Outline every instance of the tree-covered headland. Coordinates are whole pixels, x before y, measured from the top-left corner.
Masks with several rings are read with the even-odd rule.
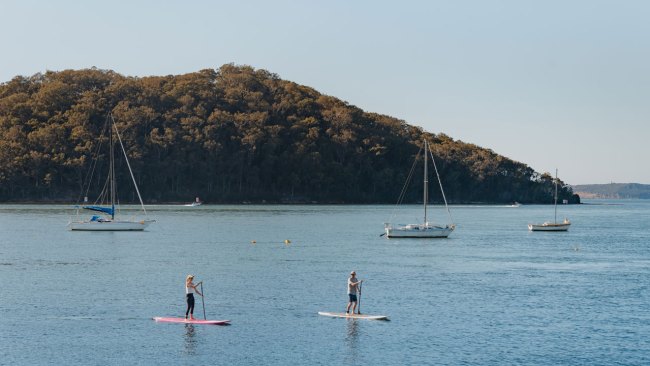
[[[112,113],[123,140],[144,200],[148,203],[190,201],[196,196],[210,203],[269,202],[364,203],[395,203],[424,138],[431,143],[447,198],[451,203],[472,202],[497,203],[552,203],[554,186],[550,174],[539,174],[526,165],[499,155],[488,149],[455,140],[443,134],[432,134],[393,117],[367,112],[334,97],[321,94],[312,88],[281,79],[276,74],[246,66],[229,65],[176,76],[126,77],[109,70],[90,69],[40,73],[29,77],[18,76],[0,85],[0,201],[75,202],[81,193],[107,114]],[[136,201],[123,159],[117,159],[122,202]],[[421,202],[422,174],[414,174],[405,202]],[[558,196],[576,204],[580,199],[567,187],[562,187]],[[105,150],[98,160],[97,171],[106,170]],[[102,189],[104,176],[94,174],[96,191]],[[439,189],[432,184],[430,199],[440,201]]]

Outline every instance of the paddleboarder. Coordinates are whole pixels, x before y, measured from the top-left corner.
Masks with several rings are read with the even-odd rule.
[[[193,313],[195,301],[194,296],[195,292],[201,296],[203,296],[201,292],[198,290],[197,285],[193,283],[194,276],[190,274],[186,278],[185,288],[186,292],[187,310],[186,309],[185,319],[187,319],[189,314],[190,319],[194,321]]]
[[[350,309],[352,306],[352,314],[354,314],[356,309],[358,300],[357,297],[357,292],[359,292],[359,286],[363,281],[358,280],[356,277],[356,272],[352,271],[348,280],[347,283],[349,301],[346,310],[346,314],[350,313]]]

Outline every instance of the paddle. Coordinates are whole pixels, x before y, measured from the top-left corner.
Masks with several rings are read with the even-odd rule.
[[[207,320],[205,311],[204,296],[204,292],[202,284],[202,280],[199,284],[201,286],[202,302],[204,316],[204,320]]]
[[[358,302],[358,307],[357,314],[361,314],[360,310],[361,306],[361,297],[362,283],[363,283],[362,280],[359,284],[358,293],[359,293]]]

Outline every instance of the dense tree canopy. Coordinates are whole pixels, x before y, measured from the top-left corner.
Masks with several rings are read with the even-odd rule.
[[[455,140],[443,134],[434,135],[392,117],[367,112],[336,98],[321,94],[312,88],[283,80],[268,71],[229,64],[215,70],[209,69],[179,76],[126,77],[112,71],[93,69],[41,73],[28,77],[17,77],[0,85],[0,201],[75,201],[82,191],[106,116],[111,111],[121,134],[143,197],[148,202],[188,201],[198,195],[207,202],[295,202],[394,203],[399,194],[424,138],[430,140],[448,200],[452,202],[493,202],[552,203],[553,179],[549,174],[539,174],[529,167],[474,145]],[[416,174],[405,199],[409,202],[421,200],[422,177]],[[560,190],[560,199],[579,200],[567,186]],[[125,188],[120,192],[122,201],[133,201],[136,197]],[[119,177],[119,187],[130,187],[128,172]],[[431,199],[440,201],[440,195],[432,184]],[[107,163],[98,158],[97,171],[105,169]],[[118,171],[125,169],[123,161],[118,161]],[[102,182],[98,177],[95,183],[101,190]]]

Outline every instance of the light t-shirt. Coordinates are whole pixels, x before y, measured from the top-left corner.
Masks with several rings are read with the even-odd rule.
[[[359,286],[352,286],[359,283],[359,279],[355,277],[354,279],[350,278],[348,280],[348,294],[352,294],[356,295],[357,293],[357,287]]]
[[[187,285],[186,286],[186,294],[190,294],[191,293],[193,294],[195,292],[194,288]]]

